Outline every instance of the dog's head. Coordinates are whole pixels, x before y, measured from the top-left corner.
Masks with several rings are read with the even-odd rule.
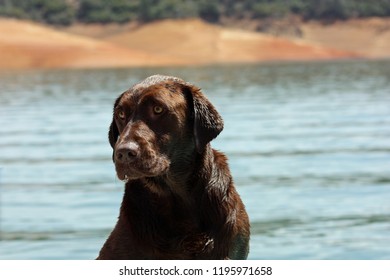
[[[178,78],[166,76],[156,75],[150,77],[139,83],[120,95],[114,105],[113,118],[109,131],[109,141],[114,150],[113,159],[119,179],[124,180],[159,176],[168,172],[172,164],[179,165],[181,160],[195,153],[202,153],[210,141],[216,137],[223,130],[223,120],[214,107],[202,93],[200,89]]]

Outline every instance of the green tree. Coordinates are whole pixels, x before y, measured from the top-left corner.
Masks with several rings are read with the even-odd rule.
[[[317,1],[311,1],[311,5],[309,5],[307,10],[306,13],[306,18],[332,19],[346,19],[348,16],[346,1],[340,0],[321,0]]]
[[[220,11],[219,7],[218,2],[217,0],[203,0],[198,2],[198,13],[200,17],[201,18],[209,22],[213,22],[214,23],[219,21],[220,17]]]
[[[282,2],[284,1],[274,1],[276,2],[257,3],[253,5],[252,9],[253,17],[256,18],[277,17],[283,17],[287,15],[290,11],[289,6],[284,3]]]
[[[149,22],[155,20],[169,18],[176,18],[199,17],[207,21],[215,23],[221,22],[221,18],[239,19],[281,17],[291,14],[300,15],[307,19],[345,19],[353,17],[390,16],[390,0],[377,0],[373,1],[359,0],[242,0],[238,1],[230,0],[105,0],[0,0],[0,16],[5,16],[30,19],[47,23],[64,25],[70,24],[76,19],[82,22],[99,22],[103,23],[114,22],[121,23],[136,20],[143,22]]]
[[[137,17],[139,3],[138,1],[120,0],[113,0],[109,1],[101,0],[80,0],[79,5],[78,13],[77,17],[79,21],[86,22],[100,22],[104,23],[113,22],[117,22],[121,23],[133,20],[135,20]]]
[[[75,11],[71,6],[67,5],[64,1],[60,0],[44,0],[42,4],[41,17],[43,21],[50,24],[61,25],[70,25],[75,19]]]
[[[60,25],[69,25],[74,21],[75,17],[75,11],[73,7],[69,5],[63,0],[4,0],[0,2],[0,14],[2,15],[20,18],[26,18],[34,20],[51,24]]]

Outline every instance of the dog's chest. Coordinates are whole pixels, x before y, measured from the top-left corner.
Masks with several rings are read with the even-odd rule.
[[[127,184],[122,208],[129,220],[129,223],[135,233],[139,230],[142,235],[148,234],[152,236],[156,234],[157,230],[160,236],[164,235],[171,236],[183,236],[198,230],[201,223],[199,216],[199,208],[194,206],[195,202],[188,199],[184,199],[179,195],[167,190],[163,184],[153,183],[152,190],[150,181],[147,186],[142,182],[138,182],[130,186]],[[153,189],[161,188],[159,192],[152,191]]]

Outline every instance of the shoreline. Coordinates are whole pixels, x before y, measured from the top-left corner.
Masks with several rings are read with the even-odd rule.
[[[8,75],[14,73],[27,73],[55,71],[92,71],[129,70],[135,69],[133,70],[163,69],[176,69],[207,68],[212,68],[241,67],[261,66],[294,65],[305,64],[309,65],[311,64],[344,63],[352,64],[354,63],[365,62],[369,63],[374,62],[390,62],[390,58],[371,58],[364,57],[360,58],[347,58],[325,59],[295,60],[274,60],[255,62],[230,62],[203,64],[192,64],[170,65],[171,64],[161,65],[121,66],[93,67],[67,67],[45,68],[0,68],[0,75]]]

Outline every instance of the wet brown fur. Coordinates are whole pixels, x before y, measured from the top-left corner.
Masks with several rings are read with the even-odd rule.
[[[223,121],[214,107],[201,92],[199,88],[174,77],[155,75],[134,86],[119,96],[115,103],[113,120],[109,132],[109,141],[114,150],[113,158],[119,179],[126,180],[124,195],[117,224],[101,249],[98,259],[246,259],[249,249],[249,220],[243,204],[235,189],[226,158],[223,154],[211,148],[209,142],[223,130]],[[157,106],[164,109],[160,115],[153,111]],[[124,157],[124,151],[131,150],[131,155]]]

